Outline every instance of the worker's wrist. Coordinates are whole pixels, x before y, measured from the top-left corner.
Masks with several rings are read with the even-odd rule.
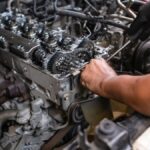
[[[104,97],[108,97],[109,99],[110,95],[108,92],[108,90],[107,90],[110,85],[110,82],[115,79],[118,75],[116,74],[117,75],[110,76],[106,78],[104,78],[100,85],[101,93],[102,96]]]

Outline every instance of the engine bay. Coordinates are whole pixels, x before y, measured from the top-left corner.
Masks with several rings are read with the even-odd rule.
[[[146,2],[141,0],[130,1],[120,0],[58,0],[1,0],[0,5],[0,100],[0,150],[42,150],[61,149],[70,150],[74,149],[107,150],[129,150],[133,148],[132,145],[135,141],[150,125],[150,119],[137,113],[130,113],[130,111],[125,112],[123,116],[115,118],[111,102],[89,91],[80,84],[80,73],[85,66],[94,58],[100,59],[103,58],[113,67],[118,74],[142,75],[150,72],[149,61],[150,61],[149,44],[149,37],[144,41],[138,40],[132,42],[132,37],[128,36],[127,32],[131,24],[134,20],[138,11]],[[89,140],[89,128],[93,128],[91,137]],[[139,130],[138,125],[141,127]]]

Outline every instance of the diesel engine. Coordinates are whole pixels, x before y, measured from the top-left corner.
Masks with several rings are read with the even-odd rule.
[[[133,21],[140,6],[144,5],[144,1],[118,1],[108,0],[81,0],[77,1],[73,0],[2,0],[0,3],[0,82],[0,150],[40,150],[63,149],[69,150],[72,149],[112,149],[110,150],[132,149],[132,144],[138,136],[144,132],[149,127],[150,123],[149,118],[143,116],[135,113],[130,117],[118,118],[117,123],[113,122],[113,111],[109,100],[106,100],[89,91],[80,84],[80,73],[85,66],[90,60],[95,58],[99,59],[103,58],[106,59],[119,75],[124,73],[137,75],[147,73],[149,73],[149,39],[143,42],[139,41],[133,43],[127,33],[129,26]],[[96,129],[95,136],[91,143],[87,139],[85,129],[90,127],[95,129],[95,126],[100,122]],[[131,130],[124,130],[123,126],[137,131],[137,134],[131,134],[130,138],[132,142],[128,142],[128,135]],[[139,121],[144,122],[140,131],[133,124]],[[114,142],[106,142],[109,134],[113,135],[110,141],[114,138]],[[116,147],[120,141],[123,142],[122,147]],[[113,133],[114,129],[117,132]]]

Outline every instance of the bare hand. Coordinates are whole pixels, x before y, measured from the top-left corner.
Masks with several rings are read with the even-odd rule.
[[[116,76],[116,74],[114,70],[110,67],[104,59],[92,59],[90,63],[87,65],[86,66],[84,70],[82,71],[81,76],[81,84],[93,92],[99,95],[104,96],[105,96],[105,92],[104,92],[102,84],[103,84],[103,82],[109,78]]]

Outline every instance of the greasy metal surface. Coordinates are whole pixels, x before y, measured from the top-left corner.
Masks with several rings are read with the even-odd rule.
[[[4,38],[5,42],[9,43],[8,46],[12,52],[13,52],[21,57],[25,58],[29,58],[29,56],[33,50],[37,48],[38,46],[39,48],[39,45],[35,43],[30,40],[27,39],[20,36],[18,36],[14,34],[9,31],[4,29],[0,29],[0,36]],[[21,50],[15,51],[13,49],[13,47],[16,47],[17,50],[17,46],[19,46],[23,47],[24,51],[19,51]]]
[[[82,103],[81,106],[83,113],[85,117],[85,118],[90,125],[94,127],[104,118],[110,118],[111,120],[112,116],[112,115],[110,103],[108,99],[105,99],[101,97],[97,97],[97,95],[94,99],[93,97],[93,100],[85,103]]]
[[[20,57],[17,57],[11,53],[3,50],[1,48],[0,53],[1,57],[0,62],[2,63],[9,68],[11,68],[20,74],[20,76],[22,76],[30,80],[34,83],[35,83],[44,89],[46,89],[48,90],[43,92],[47,92],[47,93],[46,97],[54,102],[58,104],[60,104],[60,102],[58,98],[59,96],[60,88],[61,83],[64,83],[66,79],[66,84],[69,79],[62,78],[64,79],[59,79],[53,76],[47,71],[43,71],[38,68],[34,65],[29,62],[19,58]],[[63,86],[65,87],[69,90],[67,86],[67,85]],[[62,94],[63,96],[63,91]],[[56,97],[57,95],[58,97]]]
[[[52,138],[52,139],[49,140],[48,143],[47,143],[44,145],[43,146],[41,149],[42,150],[50,150],[60,142],[65,135],[65,133],[66,135],[68,131],[69,133],[69,130],[74,126],[71,125],[69,126],[68,126],[65,128],[57,132]]]

